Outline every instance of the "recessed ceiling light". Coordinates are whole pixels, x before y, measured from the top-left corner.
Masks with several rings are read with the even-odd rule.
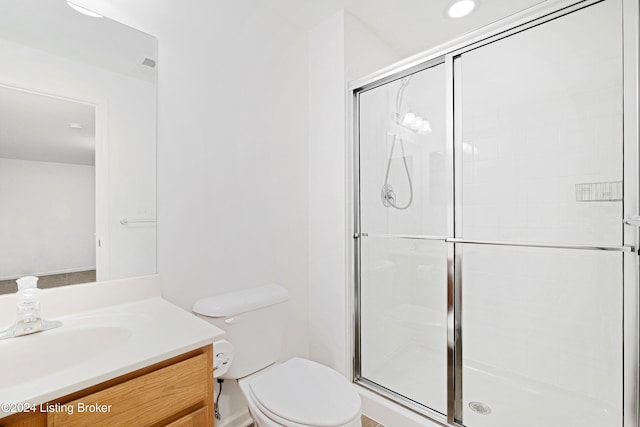
[[[78,12],[88,16],[98,18],[102,18],[103,16],[85,8],[77,5],[67,0],[67,2],[68,6]]]
[[[81,124],[77,123],[69,123],[69,128],[73,130],[79,130],[83,129],[83,126]]]
[[[476,5],[474,0],[459,0],[449,6],[447,13],[449,17],[454,18],[460,18],[465,16],[469,14],[474,10]]]

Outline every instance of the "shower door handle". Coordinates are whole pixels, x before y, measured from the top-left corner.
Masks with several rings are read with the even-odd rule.
[[[640,216],[636,216],[630,216],[624,219],[623,222],[626,225],[640,227]]]

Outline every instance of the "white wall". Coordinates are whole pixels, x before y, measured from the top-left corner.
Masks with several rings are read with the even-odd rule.
[[[188,310],[198,297],[275,282],[284,285],[290,292],[289,316],[290,324],[282,357],[308,354],[307,317],[307,234],[307,56],[306,35],[253,1],[195,1],[171,2],[114,0],[108,1],[86,0],[79,3],[156,36],[159,41],[158,70],[158,271],[163,276],[164,297]],[[226,381],[221,402],[222,426],[244,409],[244,403],[233,385]]]
[[[346,73],[344,49],[345,16],[343,10],[310,31],[308,36],[309,56],[309,223],[309,304],[310,357],[345,374],[348,370],[345,348],[348,338],[345,296],[346,251],[344,235],[346,231],[345,216],[346,189],[344,185],[346,177],[345,126],[345,95]]]
[[[39,275],[88,270],[95,269],[95,166],[17,160],[1,158],[0,163],[0,198],[3,202],[3,207],[0,211],[0,235],[3,243],[0,247],[0,279],[11,279],[25,275]]]
[[[71,60],[0,38],[0,84],[12,86],[96,105],[96,137],[98,154],[96,168],[98,178],[97,191],[98,236],[103,243],[98,253],[100,258],[98,274],[100,280],[137,276],[156,273],[156,238],[155,227],[123,227],[119,222],[121,218],[155,217],[155,86],[151,83]],[[102,170],[104,158],[108,159],[108,170]],[[107,210],[104,202],[108,202],[108,215],[103,215]]]
[[[340,11],[309,31],[309,233],[309,311],[310,357],[349,376],[351,367],[350,302],[348,295],[352,284],[346,280],[350,262],[347,258],[347,239],[352,226],[347,220],[349,156],[347,138],[347,85],[349,80],[363,76],[398,59],[392,50],[356,18],[344,11]]]
[[[382,39],[368,26],[355,16],[347,11],[344,12],[345,20],[345,40],[344,53],[346,62],[345,64],[347,72],[347,83],[368,75],[401,59],[403,57],[391,47],[387,42]]]

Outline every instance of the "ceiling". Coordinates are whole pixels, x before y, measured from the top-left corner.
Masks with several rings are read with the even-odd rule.
[[[156,38],[107,18],[93,18],[79,13],[68,6],[65,0],[0,0],[0,38],[24,47],[31,48],[91,67],[95,67],[149,82],[154,83],[156,78],[156,68],[142,65],[144,58],[156,59]],[[94,106],[52,96],[0,86],[0,158],[85,165],[95,165],[95,112]],[[79,123],[82,129],[70,129],[70,123]],[[85,84],[79,80],[78,85]]]
[[[15,42],[73,60],[107,69],[139,79],[155,82],[155,69],[141,64],[146,57],[156,61],[156,38],[107,18],[93,18],[79,13],[68,6],[65,0],[0,0],[0,38]]]
[[[278,0],[258,0],[292,23],[306,29],[311,28],[342,8],[357,18],[401,57],[405,57],[422,51],[507,17],[541,3],[546,0],[477,0],[478,5],[475,11],[466,17],[458,19],[452,19],[446,16],[446,10],[453,0]]]
[[[0,158],[86,165],[95,165],[95,110],[93,106],[73,101],[0,86]],[[80,124],[81,129],[71,129],[70,123]]]

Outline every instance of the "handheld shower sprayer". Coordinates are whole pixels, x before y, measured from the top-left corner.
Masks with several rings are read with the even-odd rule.
[[[393,136],[387,163],[384,183],[382,187],[381,194],[382,203],[386,207],[392,207],[399,210],[404,210],[411,206],[413,199],[413,188],[411,176],[407,162],[404,147],[404,142],[396,127]],[[409,199],[405,205],[401,206],[396,203],[396,195],[392,185],[388,183],[394,149],[398,141],[400,148],[404,167],[408,181],[409,191]],[[394,117],[400,117],[402,103],[404,92],[411,79],[411,75],[402,79],[400,86],[396,95],[396,108]]]

